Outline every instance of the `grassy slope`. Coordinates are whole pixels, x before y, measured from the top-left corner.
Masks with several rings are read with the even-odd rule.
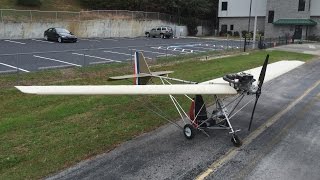
[[[39,178],[67,167],[88,157],[111,150],[120,143],[131,139],[135,136],[155,128],[167,122],[152,113],[146,106],[145,102],[151,102],[158,106],[173,117],[178,117],[167,96],[47,96],[25,95],[12,88],[1,88],[0,96],[0,179],[29,179]],[[261,65],[266,55],[265,50],[248,55],[243,55],[210,61],[189,60],[184,63],[171,63],[151,70],[173,70],[176,72],[171,76],[196,81],[203,81],[218,77],[231,72],[236,72]],[[29,80],[24,82],[28,84],[48,79],[48,82],[55,81],[64,84],[110,84],[105,77],[117,74],[132,68],[127,68],[122,65],[105,65],[80,70],[74,69],[68,70],[68,80],[61,81],[63,75],[67,72],[63,70],[44,73],[40,76],[33,75],[29,76]],[[308,60],[313,56],[275,51],[270,53],[271,62],[286,59]],[[127,82],[114,82],[123,84]]]
[[[38,8],[34,8],[21,6],[17,6],[15,0],[1,0],[0,3],[0,9],[24,9],[22,10],[29,9],[33,9],[42,10],[47,11],[45,10],[56,11],[60,10],[71,11],[80,11],[81,9],[81,7],[78,1],[79,0],[46,0],[42,1],[42,5]]]

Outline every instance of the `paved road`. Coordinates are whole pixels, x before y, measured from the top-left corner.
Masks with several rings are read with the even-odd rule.
[[[133,58],[134,51],[143,51],[147,59],[154,59],[160,57],[176,56],[182,54],[198,53],[215,50],[234,49],[241,49],[242,43],[238,41],[232,41],[200,39],[187,38],[173,39],[147,38],[145,37],[139,37],[135,38],[115,38],[93,39],[79,39],[79,42],[75,43],[64,43],[50,42],[39,39],[9,40],[0,40],[0,73],[14,73],[18,70],[22,72],[28,72],[56,68],[75,67],[79,67],[96,64],[107,63],[117,63],[125,61],[131,61]]]
[[[193,179],[200,175],[209,179],[318,179],[320,175],[319,168],[320,156],[318,152],[320,145],[317,140],[320,136],[320,124],[319,120],[320,99],[319,95],[320,89],[319,81],[320,73],[320,59],[308,63],[266,84],[259,102],[255,116],[255,120],[251,133],[246,132],[253,105],[246,107],[233,121],[233,126],[243,130],[237,134],[244,139],[244,145],[240,148],[235,148],[230,141],[230,135],[225,131],[210,131],[210,138],[200,133],[192,140],[186,140],[182,134],[182,130],[171,124],[165,126],[127,142],[110,152],[80,163],[73,167],[48,178],[51,179]],[[263,123],[271,121],[275,122],[267,129]]]

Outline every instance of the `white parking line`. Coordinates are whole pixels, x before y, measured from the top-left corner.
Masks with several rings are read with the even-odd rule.
[[[88,64],[103,64],[113,62],[111,61],[101,61],[97,62],[91,62]]]
[[[117,41],[119,40],[113,39],[102,39],[100,40],[111,41]]]
[[[83,54],[76,53],[72,53],[72,54],[82,56],[89,57],[93,58],[100,59],[112,62],[122,62],[120,61],[114,60],[100,57],[96,56],[87,55]]]
[[[118,52],[112,51],[105,51],[103,52],[110,53],[117,54],[129,56],[135,56],[130,54]]]
[[[35,39],[31,39],[31,40],[40,42],[51,43],[55,43],[53,42],[47,41]]]
[[[191,52],[184,52],[181,50],[182,51],[178,50],[174,50],[178,48],[172,49],[169,48],[171,47],[164,48],[166,47],[152,47],[150,48],[161,50],[166,51],[170,50],[168,51],[180,52],[180,54],[187,54]]]
[[[35,55],[33,55],[34,57],[48,60],[59,62],[71,65],[81,67],[83,66],[76,64],[63,61],[51,58],[44,57]]]
[[[96,42],[100,42],[102,41],[91,39],[81,39],[79,40],[92,41]]]
[[[73,65],[61,65],[59,66],[52,66],[40,67],[37,69],[41,70],[52,69],[60,68],[73,67]]]
[[[16,41],[9,40],[5,40],[3,41],[14,43],[21,44],[25,45],[27,43],[24,43]]]
[[[172,55],[174,54],[169,54],[157,52],[151,51],[143,50],[131,49],[135,51],[138,50],[136,51],[147,52],[156,54],[167,55]]]
[[[0,63],[2,65],[12,68],[17,69],[24,72],[30,72],[30,71],[16,67],[8,64],[2,63]]]
[[[12,73],[16,73],[18,71],[14,70],[8,70],[4,71],[0,71],[0,74],[5,74]]]

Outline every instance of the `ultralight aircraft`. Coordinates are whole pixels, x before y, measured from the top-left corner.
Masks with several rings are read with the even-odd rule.
[[[114,77],[110,77],[109,80],[113,80],[134,79],[134,85],[84,85],[54,86],[17,86],[15,87],[24,93],[43,95],[169,95],[170,98],[184,123],[183,131],[184,135],[187,139],[192,139],[198,130],[209,136],[206,130],[213,129],[217,129],[228,130],[231,135],[231,141],[235,147],[242,146],[242,142],[236,133],[241,130],[235,130],[231,123],[230,119],[232,118],[255,99],[248,130],[250,130],[257,103],[262,91],[263,83],[271,80],[283,74],[296,68],[304,63],[300,61],[279,61],[268,65],[269,55],[267,55],[262,67],[260,67],[233,74],[228,74],[220,78],[215,79],[200,83],[191,81],[168,77],[174,71],[165,71],[151,72],[142,52],[135,52],[134,67],[134,74]],[[177,99],[174,95],[183,95],[191,101],[189,112],[186,112],[179,103]],[[202,95],[213,95],[215,108],[209,112],[204,102]],[[150,85],[151,78],[159,78],[162,84],[156,85]],[[253,98],[240,107],[238,107],[245,96],[253,96]],[[226,97],[229,97],[229,102],[225,101]],[[181,84],[172,84],[176,82]],[[189,95],[195,95],[193,98]]]

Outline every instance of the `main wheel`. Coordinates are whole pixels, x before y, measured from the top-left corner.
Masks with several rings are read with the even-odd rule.
[[[242,142],[239,137],[235,134],[233,134],[231,140],[231,141],[235,147],[240,147],[242,144]]]
[[[59,37],[58,40],[59,43],[62,43],[63,42],[61,37]]]
[[[48,41],[48,37],[49,36],[45,35],[44,38],[47,42]]]
[[[160,34],[160,38],[163,39],[164,39],[165,35],[164,37],[164,34]]]
[[[146,33],[146,37],[150,37],[150,33]]]
[[[186,124],[184,127],[184,134],[187,139],[192,139],[194,137],[195,133],[195,128],[190,124]]]

